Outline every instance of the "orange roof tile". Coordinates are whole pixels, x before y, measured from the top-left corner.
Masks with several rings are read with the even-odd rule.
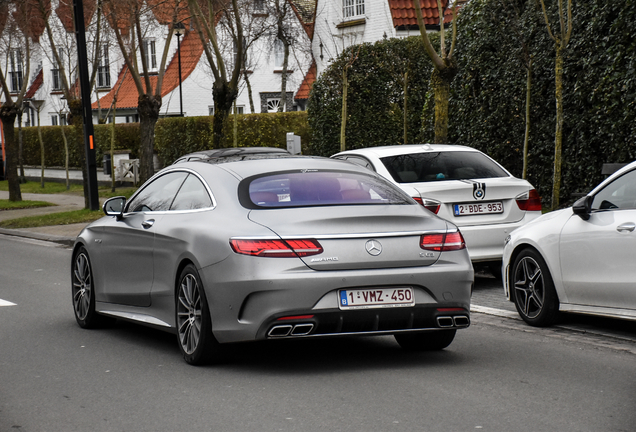
[[[315,16],[315,12],[316,8],[317,0],[288,0],[292,8],[302,25],[305,31],[311,39],[313,35]]]
[[[25,98],[30,99],[34,97],[38,89],[42,86],[43,82],[43,73],[42,69],[41,69],[32,83],[25,95]]]
[[[393,23],[396,28],[418,28],[415,8],[412,0],[388,0],[392,15]],[[425,25],[439,25],[439,14],[437,0],[420,0],[421,7]],[[444,11],[444,23],[449,23],[452,19],[452,12],[449,8],[447,11],[448,0],[441,0]]]
[[[315,60],[313,60],[312,64],[309,69],[303,81],[300,86],[298,91],[295,97],[296,100],[308,100],[310,92],[314,82],[315,82],[317,73],[317,68]]]
[[[73,9],[73,4],[72,0],[60,0],[58,6],[55,11],[67,32],[74,32]],[[82,0],[85,27],[88,27],[95,11],[96,7],[96,0]]]
[[[124,65],[116,82],[112,87],[111,91],[100,99],[100,107],[105,108],[111,106],[116,95],[117,97],[117,108],[122,109],[137,109],[139,94],[128,68]],[[180,45],[181,51],[181,69],[182,83],[194,71],[200,59],[203,52],[203,46],[198,36],[195,32],[189,32],[183,38]],[[162,98],[179,86],[178,53],[176,52],[166,68],[162,86]],[[158,75],[154,75],[150,77],[151,84],[154,88],[157,82]],[[93,102],[92,108],[97,110],[97,102]]]

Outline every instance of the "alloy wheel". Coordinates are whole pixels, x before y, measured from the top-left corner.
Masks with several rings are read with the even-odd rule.
[[[539,264],[531,256],[524,256],[518,263],[515,270],[514,280],[515,300],[521,312],[528,318],[536,318],[542,311],[545,299],[545,284],[542,270]]]
[[[186,274],[181,281],[178,294],[177,313],[177,321],[179,340],[183,351],[187,354],[193,354],[199,344],[201,336],[202,320],[202,301],[200,293],[200,288],[196,278],[193,274]]]

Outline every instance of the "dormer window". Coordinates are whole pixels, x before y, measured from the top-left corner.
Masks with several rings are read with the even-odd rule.
[[[99,54],[99,58],[97,74],[97,86],[101,88],[109,88],[111,84],[110,83],[109,57],[108,52],[108,44],[104,44],[101,48]]]
[[[343,0],[343,15],[345,19],[357,17],[365,15],[365,9],[364,0]]]
[[[13,49],[9,51],[9,64],[10,62],[9,70],[11,86],[11,91],[16,93],[20,91],[22,87],[23,82],[22,67],[22,57],[20,49]]]
[[[144,50],[146,58],[146,64],[149,71],[154,71],[157,69],[156,50],[155,39],[147,39],[143,41],[144,45]]]

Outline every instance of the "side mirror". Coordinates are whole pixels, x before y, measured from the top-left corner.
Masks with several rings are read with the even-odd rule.
[[[574,213],[580,217],[584,220],[590,220],[591,206],[593,198],[592,196],[588,195],[576,201],[572,207]]]
[[[126,202],[126,197],[121,196],[111,198],[104,202],[103,206],[103,210],[106,216],[115,216],[119,221],[123,216],[123,212]]]

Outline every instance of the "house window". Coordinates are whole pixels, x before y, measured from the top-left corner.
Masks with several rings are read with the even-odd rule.
[[[58,116],[56,115],[52,115],[51,118],[51,122],[52,126],[57,126],[58,124]]]
[[[23,82],[22,67],[22,60],[21,51],[18,49],[11,49],[9,55],[10,71],[9,69],[11,84],[11,92],[19,92],[22,87]]]
[[[234,112],[238,114],[244,114],[244,106],[242,105],[238,106],[236,106],[235,109],[233,109]]]
[[[66,114],[60,114],[60,125],[63,126],[67,126],[67,118]]]
[[[280,105],[280,98],[269,98],[267,101],[267,112],[269,113],[273,113],[278,112]]]
[[[254,3],[254,9],[256,13],[261,13],[265,12],[265,1],[263,0],[255,0]]]
[[[156,53],[156,49],[155,40],[151,39],[147,39],[143,41],[144,45],[144,49],[146,57],[146,63],[149,70],[153,71],[157,69]]]
[[[344,18],[349,18],[359,16],[365,14],[365,9],[364,0],[343,0],[343,14]]]
[[[61,86],[60,71],[56,61],[54,59],[53,64],[53,68],[51,69],[52,83],[52,88],[54,91],[62,89],[61,88]]]
[[[109,58],[108,53],[108,45],[104,43],[100,51],[98,67],[97,76],[97,83],[98,87],[108,88],[111,84],[110,83]]]
[[[275,67],[282,67],[284,62],[284,45],[282,40],[278,39],[276,39],[274,45],[274,47]]]

